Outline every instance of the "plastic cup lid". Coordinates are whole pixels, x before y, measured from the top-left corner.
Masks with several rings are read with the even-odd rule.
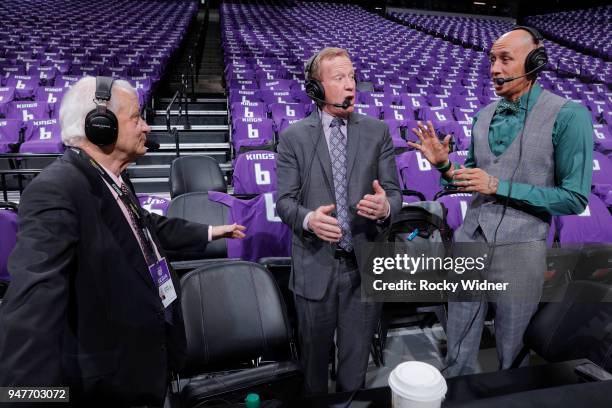
[[[406,399],[417,401],[432,401],[443,398],[447,391],[447,386],[445,380],[437,368],[427,363],[415,361],[400,363],[391,373],[389,377],[389,385],[393,392]]]

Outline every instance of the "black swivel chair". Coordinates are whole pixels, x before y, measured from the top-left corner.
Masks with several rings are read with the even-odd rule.
[[[612,286],[603,283],[584,281],[573,281],[566,287],[562,289],[564,293],[561,301],[542,304],[530,322],[524,337],[525,346],[515,361],[513,366],[518,366],[530,349],[540,356],[550,362],[558,362],[576,359],[588,359],[607,371],[612,372]]]
[[[199,155],[197,156],[184,156],[176,158],[171,164],[170,175],[170,195],[173,198],[186,193],[197,192],[218,191],[227,192],[227,185],[220,167],[216,160],[208,156]]]
[[[228,209],[225,205],[209,200],[207,192],[196,192],[192,193],[186,193],[172,199],[167,212],[167,217],[172,218],[180,218],[191,221],[213,225],[222,225],[227,223],[228,213]],[[172,261],[191,261],[203,259],[212,259],[227,258],[227,246],[226,239],[219,239],[208,244],[205,251],[197,253],[188,253],[184,252],[167,254]]]
[[[173,387],[180,397],[182,407],[210,406],[213,401],[242,402],[249,392],[258,393],[263,400],[289,401],[299,396],[302,388],[302,373],[297,361],[283,299],[272,275],[262,265],[241,261],[236,261],[202,267],[187,274],[181,280],[181,302],[187,339],[186,366]]]

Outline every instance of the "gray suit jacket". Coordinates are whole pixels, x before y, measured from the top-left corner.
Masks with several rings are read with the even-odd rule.
[[[293,265],[290,286],[294,293],[308,299],[319,300],[325,295],[333,270],[335,245],[323,241],[302,227],[306,214],[322,205],[336,204],[331,162],[318,111],[316,109],[310,116],[292,125],[281,134],[277,159],[277,185],[278,195],[276,210],[280,217],[293,231],[292,254]],[[347,155],[348,202],[353,244],[358,261],[364,243],[373,241],[380,231],[401,208],[401,193],[399,186],[392,142],[387,125],[383,122],[357,113],[351,113],[347,127],[348,138]],[[382,224],[357,215],[356,206],[365,194],[373,194],[372,182],[377,179],[386,192],[391,209],[391,216]],[[306,182],[306,175],[311,159],[310,179]],[[303,188],[302,201],[298,203],[300,188]]]

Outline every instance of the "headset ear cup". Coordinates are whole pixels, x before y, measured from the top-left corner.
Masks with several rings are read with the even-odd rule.
[[[527,56],[525,62],[525,72],[529,72],[535,70],[532,74],[528,75],[530,79],[535,79],[538,73],[544,70],[548,62],[548,57],[544,47],[539,47],[532,50]]]
[[[307,79],[305,86],[305,90],[308,96],[316,101],[317,99],[321,100],[325,100],[325,93],[324,89],[322,85],[319,80],[313,79]]]
[[[112,111],[108,110],[101,111],[100,109],[96,108],[88,113],[85,120],[85,133],[87,138],[94,144],[100,146],[104,146],[113,144],[116,142],[118,135],[118,122],[116,117]]]

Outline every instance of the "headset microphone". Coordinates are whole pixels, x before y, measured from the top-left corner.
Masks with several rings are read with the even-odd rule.
[[[353,105],[350,98],[346,97],[342,103],[334,103],[328,102],[324,100],[311,95],[309,95],[312,99],[318,102],[329,105],[339,108],[341,108],[344,110],[348,109],[349,107]]]
[[[495,84],[500,86],[504,84],[505,83],[513,81],[530,75],[536,71],[541,69],[541,67],[539,66],[523,75],[515,77],[499,78],[494,78],[494,80]]]
[[[157,142],[149,139],[147,139],[144,144],[148,151],[154,151],[159,150],[160,146],[161,145]]]

